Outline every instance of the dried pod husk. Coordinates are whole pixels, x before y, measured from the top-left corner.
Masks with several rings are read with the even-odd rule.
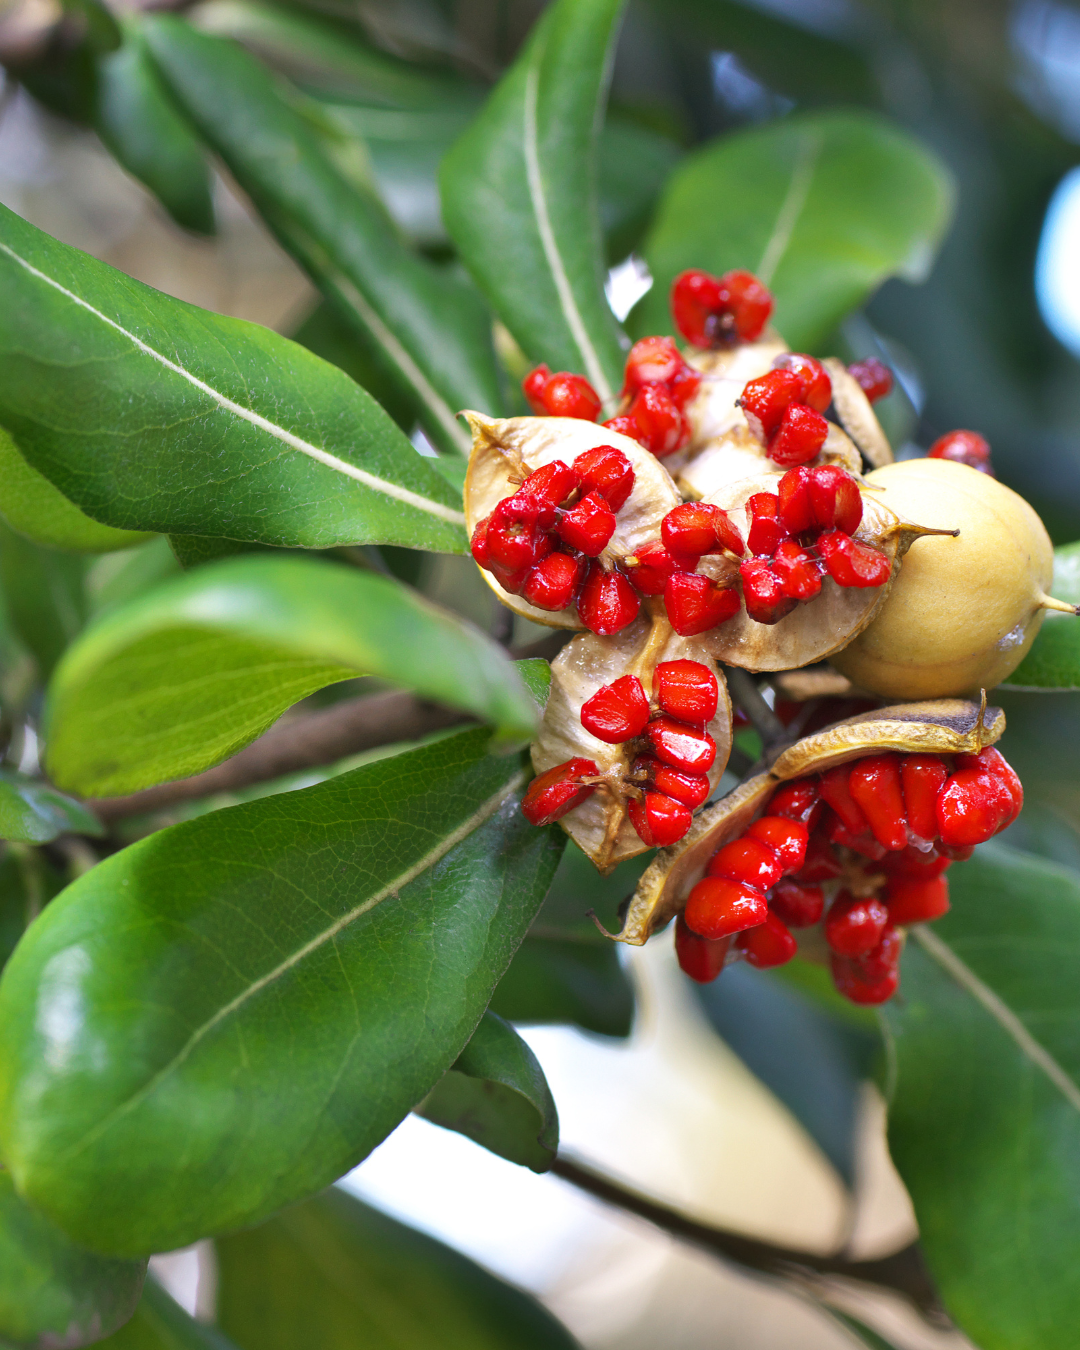
[[[691,428],[691,439],[686,449],[668,458],[666,463],[674,476],[707,445],[723,438],[735,427],[747,428],[746,420],[737,403],[747,382],[767,373],[772,368],[774,360],[788,351],[788,347],[774,330],[768,329],[760,341],[714,351],[689,350],[685,355],[688,364],[702,374],[702,381],[698,391],[687,407],[686,412]]]
[[[825,358],[823,362],[832,382],[833,407],[843,428],[871,466],[877,468],[895,461],[889,442],[863,389],[838,358]]]
[[[716,758],[708,776],[711,790],[715,790],[729,758],[732,740],[732,712],[726,686],[700,638],[685,638],[675,634],[659,606],[651,616],[643,615],[613,638],[584,633],[571,640],[551,665],[552,684],[537,741],[532,745],[532,762],[538,774],[577,756],[593,760],[606,781],[588,799],[560,820],[563,828],[604,875],[620,862],[648,850],[627,818],[626,807],[631,795],[622,780],[641,747],[636,743],[608,744],[591,735],[580,723],[581,706],[600,688],[628,674],[639,677],[647,695],[653,695],[653,672],[658,662],[685,659],[698,661],[716,674],[720,693],[717,714],[706,728],[716,743]]]
[[[713,854],[724,844],[741,835],[752,821],[763,814],[776,787],[782,782],[821,772],[838,765],[888,751],[945,755],[974,754],[999,740],[1006,726],[1003,710],[966,700],[946,699],[886,707],[854,717],[799,740],[781,753],[768,770],[749,779],[714,805],[704,808],[680,843],[660,851],[643,876],[631,901],[618,940],[639,946],[684,908],[691,889],[701,879]]]
[[[615,532],[599,560],[609,566],[658,536],[662,517],[681,500],[669,473],[652,454],[633,439],[585,419],[546,417],[493,418],[473,410],[461,414],[468,420],[474,439],[464,490],[466,524],[470,538],[478,523],[492,512],[501,500],[513,493],[529,473],[558,459],[570,465],[580,453],[598,446],[612,446],[624,453],[635,471],[633,491],[618,512]],[[575,606],[559,612],[544,611],[505,590],[489,572],[481,574],[500,600],[516,613],[541,625],[575,629],[582,628]]]
[[[826,575],[817,598],[798,606],[772,626],[756,622],[744,610],[703,636],[715,659],[753,671],[782,671],[812,664],[843,648],[871,622],[884,601],[904,553],[921,531],[908,525],[881,503],[879,494],[863,493],[863,518],[853,538],[883,552],[891,564],[890,580],[877,588],[843,588]],[[772,473],[732,484],[707,500],[727,511],[745,539],[751,522],[744,503],[754,494],[764,492],[775,493],[782,474]]]

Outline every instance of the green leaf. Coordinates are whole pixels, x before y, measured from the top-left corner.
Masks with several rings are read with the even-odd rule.
[[[596,189],[597,140],[622,0],[558,0],[542,15],[521,54],[491,95],[483,111],[444,160],[440,176],[445,223],[466,264],[498,314],[530,358],[586,375],[606,404],[612,404],[621,384],[624,357],[620,330],[603,293],[605,271]]]
[[[42,547],[9,529],[0,520],[0,582],[11,627],[32,655],[42,678],[48,677],[68,645],[81,629],[87,616],[87,598],[84,586],[87,562],[83,557]]]
[[[93,520],[65,497],[56,487],[25,460],[12,437],[0,427],[0,512],[12,528],[35,543],[59,550],[93,553],[109,552],[136,546],[150,538],[150,534],[116,529]]]
[[[259,325],[224,317],[172,299],[59,242],[0,207],[0,421],[15,437],[25,458],[93,518],[118,528],[219,536],[283,546],[320,548],[365,541],[463,553],[467,546],[459,499],[371,398],[339,370]]]
[[[819,345],[848,313],[864,303],[885,278],[896,275],[913,282],[924,280],[951,215],[953,191],[947,169],[919,142],[886,120],[867,112],[833,111],[798,115],[710,142],[686,157],[671,177],[643,251],[654,278],[654,286],[634,312],[635,333],[673,333],[667,300],[672,279],[685,268],[702,268],[718,274],[733,268],[748,268],[770,287],[777,301],[772,321],[794,349],[801,350]]]
[[[25,846],[7,846],[0,855],[0,968],[6,963],[25,930],[44,907],[65,885],[65,878],[52,865],[42,850]]]
[[[0,1345],[6,1349],[18,1347],[79,1347],[98,1341],[130,1317],[139,1299],[147,1261],[107,1259],[79,1248],[42,1215],[25,1203],[15,1192],[11,1177],[0,1171]]]
[[[460,1056],[416,1109],[419,1114],[438,1125],[462,1133],[490,1151],[539,1173],[549,1169],[558,1149],[558,1119],[555,1104],[540,1065],[533,1052],[508,1022],[490,1011],[486,1013]]]
[[[894,1159],[914,1202],[926,1259],[950,1314],[983,1350],[1072,1350],[1080,1306],[1080,1014],[1074,956],[1080,943],[1080,875],[1000,845],[988,845],[950,872],[953,911],[932,926],[913,929],[903,961],[902,995],[883,1009],[896,1052],[888,1134]]]
[[[49,842],[65,832],[69,832],[99,836],[105,831],[98,819],[80,803],[42,782],[10,769],[0,768],[0,839],[39,844]]]
[[[460,1055],[549,885],[566,837],[558,830],[536,830],[523,819],[516,798],[529,775],[518,757],[487,755],[488,732],[476,728],[298,791],[226,809],[161,831],[98,864],[51,903],[21,941],[0,982],[0,1154],[22,1192],[77,1239],[111,1253],[167,1250],[254,1222],[320,1189],[355,1165],[396,1126]]]
[[[496,411],[502,403],[488,314],[475,290],[461,277],[414,254],[403,245],[378,198],[349,179],[334,165],[310,120],[281,96],[267,70],[234,43],[201,34],[179,19],[162,16],[146,23],[147,40],[164,78],[185,111],[228,166],[273,231],[345,317],[360,328],[415,399],[428,432],[446,447],[467,453],[472,440],[454,415],[464,406]]]
[[[233,1343],[216,1329],[202,1324],[187,1314],[151,1277],[146,1280],[141,1301],[130,1320],[110,1337],[99,1343],[99,1350],[233,1350]]]
[[[95,107],[95,130],[123,167],[146,185],[181,227],[202,234],[213,235],[215,226],[209,165],[197,137],[170,100],[133,24],[127,29],[123,46],[98,62]]]
[[[219,1273],[218,1314],[220,1324],[241,1350],[296,1350],[304,1345],[326,1350],[534,1350],[574,1350],[575,1340],[535,1299],[494,1276],[448,1246],[393,1219],[336,1188],[278,1216],[260,1228],[217,1241]]]
[[[52,779],[87,796],[113,795],[200,772],[249,744],[293,704],[327,684],[371,674],[494,722],[503,740],[528,739],[536,729],[537,707],[512,662],[491,638],[391,578],[314,558],[255,555],[221,561],[171,579],[102,617],[68,652],[50,685],[46,713],[47,760]]]
[[[850,1332],[857,1342],[871,1350],[899,1350],[894,1343],[886,1340],[876,1332],[861,1321],[835,1308],[819,1304],[832,1319],[846,1330]]]
[[[1022,662],[1005,683],[1006,688],[1022,690],[1056,691],[1080,690],[1080,623],[1075,616],[1048,610],[1032,647]],[[1074,543],[1055,549],[1052,593],[1055,598],[1080,605],[1080,543]]]

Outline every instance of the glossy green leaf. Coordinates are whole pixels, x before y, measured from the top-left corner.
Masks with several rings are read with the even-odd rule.
[[[91,797],[113,795],[198,772],[225,759],[259,735],[293,704],[321,687],[360,675],[375,675],[493,722],[504,739],[529,739],[535,728],[538,708],[513,664],[494,640],[390,578],[314,558],[256,555],[224,560],[174,578],[108,614],[71,647],[50,685],[46,713],[47,761],[53,781]]]
[[[418,1113],[434,1123],[463,1134],[494,1153],[539,1172],[549,1170],[558,1148],[558,1120],[556,1107],[539,1062],[528,1045],[505,1020],[490,1011],[486,1013],[460,1056],[417,1108]]]
[[[113,1335],[99,1343],[100,1350],[234,1350],[233,1344],[218,1329],[203,1324],[187,1314],[151,1276],[146,1280],[141,1300],[131,1319]]]
[[[467,452],[472,439],[455,414],[464,406],[496,411],[502,403],[487,311],[473,288],[460,277],[410,252],[401,242],[380,201],[339,171],[310,122],[280,94],[266,69],[234,43],[202,34],[176,18],[158,18],[147,24],[147,38],[158,66],[180,104],[227,165],[284,246],[297,258],[345,318],[358,325],[414,397],[428,432],[449,448]]]
[[[217,315],[164,295],[61,243],[0,207],[0,421],[14,436],[24,457],[92,518],[120,528],[227,537],[282,546],[317,548],[362,542],[384,542],[461,553],[467,548],[459,500],[372,399],[339,370],[259,325]]]
[[[358,1163],[429,1090],[462,1052],[549,885],[566,837],[556,829],[539,831],[523,820],[517,798],[529,775],[520,757],[487,755],[488,732],[476,728],[298,791],[230,808],[161,831],[100,863],[52,902],[20,943],[0,982],[0,1154],[23,1193],[80,1241],[117,1254],[174,1249],[200,1237],[250,1224],[320,1189]]]
[[[95,129],[123,167],[148,187],[178,224],[199,234],[213,234],[215,225],[209,166],[202,148],[190,125],[181,117],[165,91],[135,27],[130,26],[121,47],[98,62],[96,88]]]
[[[86,558],[40,546],[10,529],[0,520],[0,583],[11,628],[33,657],[41,677],[47,678],[68,645],[81,629],[87,617],[88,604],[85,590]]]
[[[1048,610],[1030,651],[1006,682],[1005,687],[1013,689],[1048,691],[1080,691],[1080,621],[1074,616]],[[1055,598],[1080,605],[1080,542],[1055,549],[1052,593]]]
[[[65,497],[56,487],[25,460],[12,437],[0,427],[0,513],[12,528],[35,543],[56,549],[77,552],[104,553],[136,546],[153,536],[149,534],[116,529],[93,520]]]
[[[530,358],[586,375],[606,403],[612,403],[621,385],[623,358],[621,331],[603,295],[605,272],[595,179],[597,141],[622,0],[556,0],[541,17],[522,52],[492,94],[483,111],[444,160],[440,176],[444,218],[460,254],[501,319]]]
[[[44,1350],[48,1347],[81,1347],[100,1340],[130,1317],[139,1299],[147,1261],[106,1259],[75,1246],[59,1229],[17,1196],[10,1177],[0,1171],[0,1346],[7,1350]]]
[[[643,249],[655,285],[634,312],[635,333],[673,332],[667,299],[673,277],[686,268],[703,268],[716,274],[740,267],[756,273],[772,290],[777,301],[772,321],[794,349],[815,348],[846,315],[863,303],[886,278],[896,275],[913,282],[925,279],[951,215],[953,191],[947,170],[926,147],[880,116],[864,112],[832,111],[797,115],[713,141],[688,155],[672,176]]]
[[[883,1009],[894,1051],[889,1128],[891,1152],[915,1204],[924,1254],[950,1314],[983,1350],[1072,1350],[1080,1311],[1080,1000],[1077,995],[1076,953],[1080,945],[1080,874],[998,845],[987,845],[949,873],[953,910],[937,923],[912,930],[903,961],[902,995]]]
[[[524,1350],[573,1350],[577,1342],[534,1298],[490,1274],[463,1255],[336,1188],[278,1216],[260,1228],[217,1241],[219,1272],[218,1315],[220,1324],[241,1350],[292,1350],[309,1345],[324,1350]]]
[[[94,835],[102,835],[103,829],[98,819],[79,802],[40,781],[11,769],[0,768],[0,839],[38,844],[47,842],[66,832]]]

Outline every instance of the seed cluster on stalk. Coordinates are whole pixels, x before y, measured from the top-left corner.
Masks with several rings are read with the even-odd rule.
[[[677,924],[676,947],[681,967],[696,981],[712,980],[730,959],[743,959],[760,968],[783,964],[796,954],[797,944],[791,930],[821,925],[836,989],[851,1001],[862,1004],[884,1003],[897,990],[901,939],[897,928],[938,918],[949,909],[946,868],[1013,822],[1024,801],[1019,778],[996,749],[989,747],[974,755],[878,754],[780,785],[768,801],[765,814],[714,854],[701,881],[693,887]]]

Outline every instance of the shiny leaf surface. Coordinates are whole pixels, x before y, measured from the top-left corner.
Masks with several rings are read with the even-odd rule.
[[[233,1344],[217,1329],[206,1325],[189,1316],[151,1276],[146,1281],[138,1307],[129,1321],[115,1333],[100,1343],[101,1350],[234,1350]]]
[[[39,844],[49,842],[65,832],[99,835],[104,831],[97,818],[80,803],[42,782],[11,769],[0,769],[0,839]]]

